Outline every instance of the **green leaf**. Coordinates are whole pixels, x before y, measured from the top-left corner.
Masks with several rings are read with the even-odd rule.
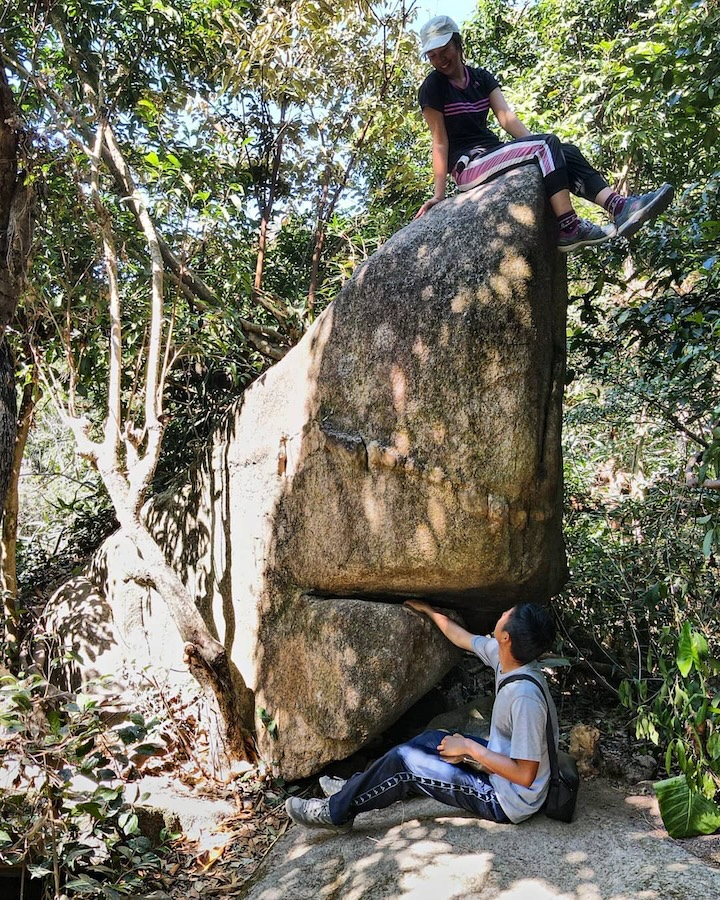
[[[713,834],[720,829],[720,808],[715,801],[709,800],[701,794],[692,790],[685,775],[681,775],[658,782],[654,786],[662,818],[669,835],[674,838],[692,837],[701,834]]]
[[[692,635],[693,651],[695,661],[697,665],[708,656],[708,643],[706,637],[701,632],[693,631]]]
[[[17,693],[12,696],[13,701],[17,706],[27,710],[32,709],[32,702],[28,695],[24,693]]]
[[[53,869],[44,864],[28,864],[27,868],[28,872],[32,878],[42,878],[53,874]]]
[[[672,769],[673,744],[671,741],[668,745],[665,756],[665,768],[669,776]]]
[[[698,729],[707,718],[708,706],[707,700],[705,700],[697,711],[694,718],[694,724]]]
[[[137,833],[139,825],[138,817],[133,811],[128,811],[120,814],[118,818],[118,825],[124,833],[128,835]]]
[[[619,690],[619,699],[621,704],[626,707],[630,706],[632,702],[632,696],[630,684],[627,680],[623,680],[620,685]]]
[[[680,767],[684,772],[687,768],[687,755],[685,750],[685,746],[682,740],[678,738],[675,742],[676,750],[678,761]]]
[[[680,672],[685,678],[689,673],[694,663],[693,643],[690,624],[687,621],[682,628],[679,639],[676,660]]]
[[[711,554],[713,546],[715,542],[715,529],[711,529],[706,532],[703,543],[703,552],[704,556],[709,557]]]
[[[65,886],[66,891],[75,891],[79,893],[93,893],[97,888],[97,881],[89,876],[83,875],[76,879],[67,882]],[[51,870],[48,874],[52,874]]]
[[[706,750],[712,760],[716,760],[720,759],[720,733],[713,731],[709,736],[706,743]]]

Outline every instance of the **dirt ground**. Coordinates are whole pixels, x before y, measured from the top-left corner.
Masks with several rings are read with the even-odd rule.
[[[593,829],[600,835],[620,822],[630,835],[637,826],[682,859],[687,855],[720,872],[720,834],[674,842],[664,830],[652,789],[652,781],[661,775],[650,749],[633,740],[626,711],[619,708],[616,699],[588,680],[569,684],[560,676],[551,683],[562,722],[561,742],[566,746],[575,739],[586,799],[584,834],[591,845]],[[235,805],[235,812],[223,821],[220,830],[197,841],[185,840],[178,844],[168,865],[167,894],[174,899],[223,896],[247,896],[262,898],[274,879],[273,868],[288,873],[288,854],[300,852],[310,860],[315,838],[303,839],[302,830],[288,822],[282,805],[289,791],[308,796],[320,795],[316,778],[289,786],[249,772],[246,779],[231,786],[225,793],[225,800]],[[481,665],[465,659],[461,671],[451,672],[444,682],[363,753],[328,768],[331,773],[345,776],[363,767],[370,758],[426,726],[431,718],[445,715],[449,709],[468,704],[468,697],[484,698],[488,715],[492,699],[492,682]],[[544,821],[543,840],[575,841],[574,825],[561,827],[541,817]],[[658,894],[649,888],[646,898],[677,896],[687,899],[695,894]],[[384,819],[374,840],[382,840]],[[327,888],[327,896],[346,897]],[[424,811],[430,819],[438,810]],[[316,887],[324,896],[322,883],[316,882]],[[437,894],[434,900],[445,900],[444,895]],[[593,854],[586,848],[577,853]],[[376,896],[397,896],[391,893]]]

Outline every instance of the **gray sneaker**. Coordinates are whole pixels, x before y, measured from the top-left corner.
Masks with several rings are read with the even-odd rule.
[[[346,780],[339,777],[331,776],[321,776],[319,779],[319,785],[325,797],[329,797],[339,792],[344,786],[346,784]]]
[[[339,826],[333,822],[330,816],[328,799],[319,799],[315,798],[306,800],[295,797],[291,797],[286,800],[285,807],[287,814],[292,821],[310,828],[320,828],[337,833],[348,833],[353,827],[352,821]]]
[[[571,236],[561,234],[558,244],[558,249],[563,253],[568,253],[586,246],[594,245],[602,243],[615,236],[616,230],[614,225],[599,226],[585,219],[580,219],[580,223],[576,232]]]
[[[616,216],[614,220],[618,236],[629,237],[636,233],[644,223],[655,218],[668,207],[674,196],[674,189],[672,185],[665,183],[655,191],[638,196],[632,196],[628,197],[621,212]]]

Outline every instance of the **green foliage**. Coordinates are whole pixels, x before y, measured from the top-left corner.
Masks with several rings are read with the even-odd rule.
[[[30,605],[40,592],[72,574],[117,526],[114,513],[97,473],[83,460],[77,458],[71,438],[63,431],[53,409],[41,401],[35,417],[20,476],[20,504],[17,537],[18,588],[21,604]]]
[[[720,810],[714,805],[715,817],[707,817],[720,785],[720,661],[711,657],[706,636],[686,620],[679,632],[669,627],[663,629],[658,656],[649,655],[647,666],[652,677],[623,682],[620,692],[621,703],[633,711],[637,738],[654,744],[663,755],[668,776],[679,770],[681,777],[662,784],[658,794],[666,827],[673,836],[686,836],[691,833],[708,833],[720,828]]]
[[[12,776],[12,787],[4,790],[1,797],[0,862],[9,865],[25,862],[32,877],[52,877],[56,894],[112,900],[150,891],[155,885],[167,843],[155,848],[140,832],[137,813],[121,779],[131,759],[163,749],[155,734],[157,721],[146,722],[140,714],[131,714],[125,723],[111,730],[104,725],[99,700],[89,696],[58,693],[40,675],[3,676],[0,680],[0,730],[4,773]]]
[[[720,829],[720,807],[715,803],[693,789],[685,775],[681,775],[655,783],[654,787],[663,821],[670,836],[674,838],[685,838],[705,834],[713,834]]]
[[[564,441],[566,502],[565,535],[572,575],[563,593],[564,618],[580,654],[610,667],[611,682],[646,676],[648,652],[659,653],[662,630],[687,617],[712,623],[719,598],[716,560],[703,554],[704,519],[718,507],[715,496],[687,490],[682,483],[682,466],[675,459],[682,445],[671,425],[658,416],[650,415],[644,398],[633,393],[635,386],[628,376],[615,382],[593,382],[579,377],[568,387]]]
[[[582,145],[603,170],[616,174],[631,189],[659,180],[669,180],[677,185],[706,177],[717,169],[718,96],[716,87],[718,76],[717,31],[719,13],[716,4],[683,0],[594,0],[580,10],[568,0],[542,0],[520,7],[502,0],[483,0],[467,32],[467,44],[472,59],[498,72],[532,131],[554,130]]]
[[[415,105],[413,84],[419,66],[404,4],[379,8],[349,1],[330,5],[323,0],[247,3],[176,0],[164,4],[77,0],[73,3],[7,11],[0,23],[0,39],[8,51],[5,59],[29,134],[29,174],[41,200],[31,290],[16,327],[30,333],[55,390],[73,391],[75,408],[100,430],[106,410],[109,357],[107,301],[96,212],[89,203],[90,155],[98,121],[108,121],[147,210],[184,268],[202,277],[215,299],[199,298],[165,277],[166,333],[173,329],[170,358],[179,361],[167,379],[165,453],[155,486],[162,489],[198,454],[230,403],[274,359],[299,338],[308,320],[326,305],[354,268],[396,225],[377,232],[376,220],[397,213],[397,202],[366,218],[367,187],[378,153],[391,145]],[[120,260],[123,342],[122,404],[128,420],[142,421],[143,399],[137,378],[147,354],[149,252],[106,156],[100,166],[100,195],[111,218]],[[266,305],[257,300],[259,222],[267,216],[270,237],[264,251]],[[320,247],[318,271],[313,271],[313,253]],[[311,283],[317,295],[309,309]]]
[[[260,707],[258,710],[258,718],[261,724],[273,738],[277,738],[278,726],[276,719],[264,708]]]
[[[713,833],[720,830],[720,808],[716,801],[720,783],[720,661],[710,657],[707,638],[685,621],[678,635],[669,628],[664,631],[661,652],[654,667],[650,660],[647,668],[657,670],[657,679],[622,683],[620,695],[623,704],[634,711],[637,738],[653,743],[664,755],[665,767],[669,775],[678,770],[682,773],[655,784],[655,788],[663,821],[670,835],[677,838]]]
[[[584,297],[570,308],[568,334],[570,381],[566,396],[565,468],[568,499],[567,533],[573,577],[567,591],[570,615],[583,630],[587,628],[626,677],[641,677],[648,648],[657,651],[661,629],[684,620],[713,622],[718,598],[717,526],[720,521],[720,494],[702,487],[717,477],[717,425],[720,402],[717,286],[718,270],[712,259],[713,247],[700,225],[717,215],[716,178],[705,187],[691,185],[677,201],[672,224],[657,225],[639,241],[630,285],[606,286],[601,297]]]

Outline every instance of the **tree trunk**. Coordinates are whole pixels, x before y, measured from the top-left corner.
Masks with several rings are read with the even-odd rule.
[[[12,354],[6,340],[0,336],[0,509],[4,508],[4,502],[11,477],[17,428],[17,410],[14,380],[14,368]]]
[[[314,313],[319,273],[320,262],[324,243],[324,230],[330,182],[332,175],[331,167],[326,165],[321,195],[318,205],[315,230],[313,238],[313,249],[311,270],[308,290],[307,305],[308,314],[312,317]]]
[[[10,351],[3,337],[5,327],[14,314],[17,303],[13,280],[7,264],[10,216],[17,183],[17,142],[15,130],[7,123],[14,117],[14,103],[4,70],[0,66],[0,510],[3,509],[11,472],[16,430],[16,401],[13,378],[14,373]]]
[[[18,151],[19,125],[12,93],[8,84],[4,69],[0,66],[0,337],[13,317],[24,282],[26,267],[30,248],[34,201],[34,193],[24,184],[24,180],[18,173]]]
[[[254,697],[229,659],[225,648],[211,633],[192,597],[144,523],[142,509],[158,460],[164,430],[163,393],[172,336],[164,315],[164,261],[159,236],[145,204],[136,200],[136,215],[147,244],[150,261],[150,318],[144,350],[143,411],[134,420],[123,407],[121,380],[123,368],[122,315],[118,264],[112,218],[101,197],[99,164],[104,152],[129,189],[128,196],[135,194],[130,170],[108,122],[98,123],[91,161],[91,196],[102,243],[107,280],[110,327],[109,375],[107,385],[107,409],[102,442],[90,438],[91,423],[76,414],[73,391],[64,406],[58,394],[55,398],[59,412],[73,432],[78,452],[96,466],[107,490],[123,532],[136,548],[139,558],[136,568],[126,576],[136,583],[154,589],[167,606],[184,646],[188,667],[203,688],[215,719],[209,733],[217,749],[216,758],[224,765],[234,758],[255,759],[255,745],[250,731],[254,718]]]
[[[26,267],[30,249],[33,212],[33,195],[18,174],[18,123],[14,101],[4,69],[0,65],[0,511],[4,508],[6,492],[10,480],[15,442],[17,414],[12,356],[3,338],[6,326],[13,318],[24,283]]]
[[[285,126],[285,117],[288,104],[284,99],[281,105],[278,133],[274,147],[272,169],[265,202],[260,202],[260,191],[258,191],[258,202],[261,209],[261,219],[258,243],[258,249],[252,296],[257,301],[262,290],[262,284],[267,247],[269,225],[272,217],[282,155]]]
[[[256,760],[257,756],[255,742],[251,731],[254,720],[254,695],[228,656],[226,648],[212,635],[192,596],[166,558],[157,542],[144,523],[139,506],[133,504],[124,478],[110,465],[106,468],[98,458],[98,467],[124,533],[135,547],[142,562],[130,577],[138,584],[150,587],[155,590],[167,606],[184,644],[185,660],[191,673],[202,687],[215,719],[212,737],[219,745],[215,756],[224,765],[232,759]]]
[[[184,643],[185,659],[191,673],[202,687],[215,719],[212,738],[220,744],[214,757],[223,763],[234,758],[253,760],[257,758],[255,743],[249,728],[254,720],[254,694],[247,688],[241,675],[228,656],[226,648],[212,636],[191,595],[173,568],[168,564],[160,547],[143,523],[137,518],[130,528],[124,529],[147,566],[146,570],[138,572],[135,581],[148,584],[161,596],[168,607]]]
[[[17,592],[16,559],[17,533],[19,506],[19,479],[21,466],[36,404],[38,376],[37,367],[33,367],[33,377],[24,387],[17,425],[17,432],[12,457],[12,469],[6,495],[2,524],[2,535],[0,541],[0,588],[4,597],[6,642],[9,646],[15,644],[17,639]]]

